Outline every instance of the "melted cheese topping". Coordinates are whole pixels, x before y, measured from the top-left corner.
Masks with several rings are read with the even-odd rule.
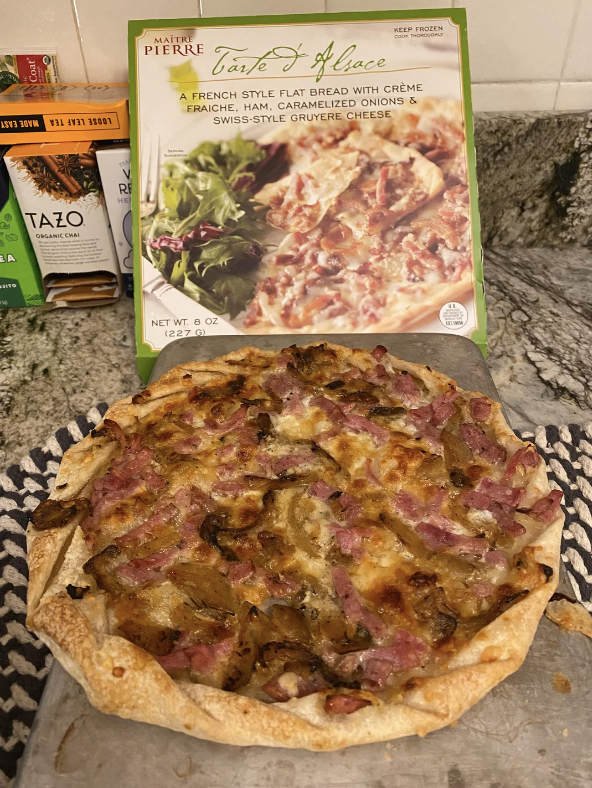
[[[420,380],[395,370],[379,347],[374,354],[357,351],[355,364],[321,346],[286,349],[271,360],[266,356],[194,389],[137,425],[105,475],[94,481],[93,512],[81,526],[96,553],[84,569],[105,594],[114,631],[151,652],[172,675],[188,674],[195,680],[269,700],[282,700],[337,685],[378,692],[389,691],[412,675],[426,675],[517,599],[546,579],[526,546],[545,526],[529,509],[535,503],[527,485],[538,459],[508,459],[489,422],[491,405],[484,397],[474,401],[451,386],[435,398]]]

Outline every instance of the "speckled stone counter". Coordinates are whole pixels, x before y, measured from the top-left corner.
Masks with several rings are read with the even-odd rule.
[[[489,363],[500,394],[515,428],[528,429],[540,424],[585,423],[592,418],[592,251],[573,246],[553,249],[489,250],[484,254],[488,304]],[[30,308],[0,311],[0,469],[18,460],[33,447],[41,444],[56,429],[102,400],[111,402],[139,390],[141,383],[134,360],[133,303],[125,297],[115,305],[85,310],[57,310],[45,313]]]

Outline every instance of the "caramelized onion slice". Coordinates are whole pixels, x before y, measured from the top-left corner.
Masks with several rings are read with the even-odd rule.
[[[69,501],[59,501],[48,499],[40,504],[32,514],[31,519],[32,524],[35,529],[41,531],[65,527],[76,515],[81,513],[88,514],[91,508],[90,501],[84,497]]]

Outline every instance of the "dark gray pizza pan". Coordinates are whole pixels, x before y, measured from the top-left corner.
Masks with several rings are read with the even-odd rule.
[[[517,788],[591,788],[592,778],[589,727],[592,716],[592,642],[579,633],[563,633],[544,617],[524,665],[465,714],[456,726],[427,735],[356,747],[331,753],[257,747],[241,748],[201,741],[172,731],[103,714],[90,707],[82,688],[56,663],[51,671],[14,788],[276,788]],[[460,386],[499,398],[479,348],[465,338],[430,334],[358,335],[296,338],[292,336],[187,338],[178,340],[165,347],[155,365],[152,380],[179,363],[212,358],[249,344],[271,349],[320,339],[363,348],[381,344],[406,360],[424,363],[455,378]],[[553,688],[568,686],[557,674],[567,678],[572,691],[564,695]]]

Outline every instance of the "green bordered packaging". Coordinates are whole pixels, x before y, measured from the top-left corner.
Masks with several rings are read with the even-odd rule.
[[[0,146],[0,308],[35,306],[43,304],[45,299],[40,273],[33,248],[10,180],[4,158],[7,148]]]
[[[129,25],[131,135],[134,232],[134,265],[138,367],[146,380],[160,350],[176,338],[225,334],[435,332],[469,336],[485,351],[486,333],[465,10],[464,9],[173,20],[132,21]]]

